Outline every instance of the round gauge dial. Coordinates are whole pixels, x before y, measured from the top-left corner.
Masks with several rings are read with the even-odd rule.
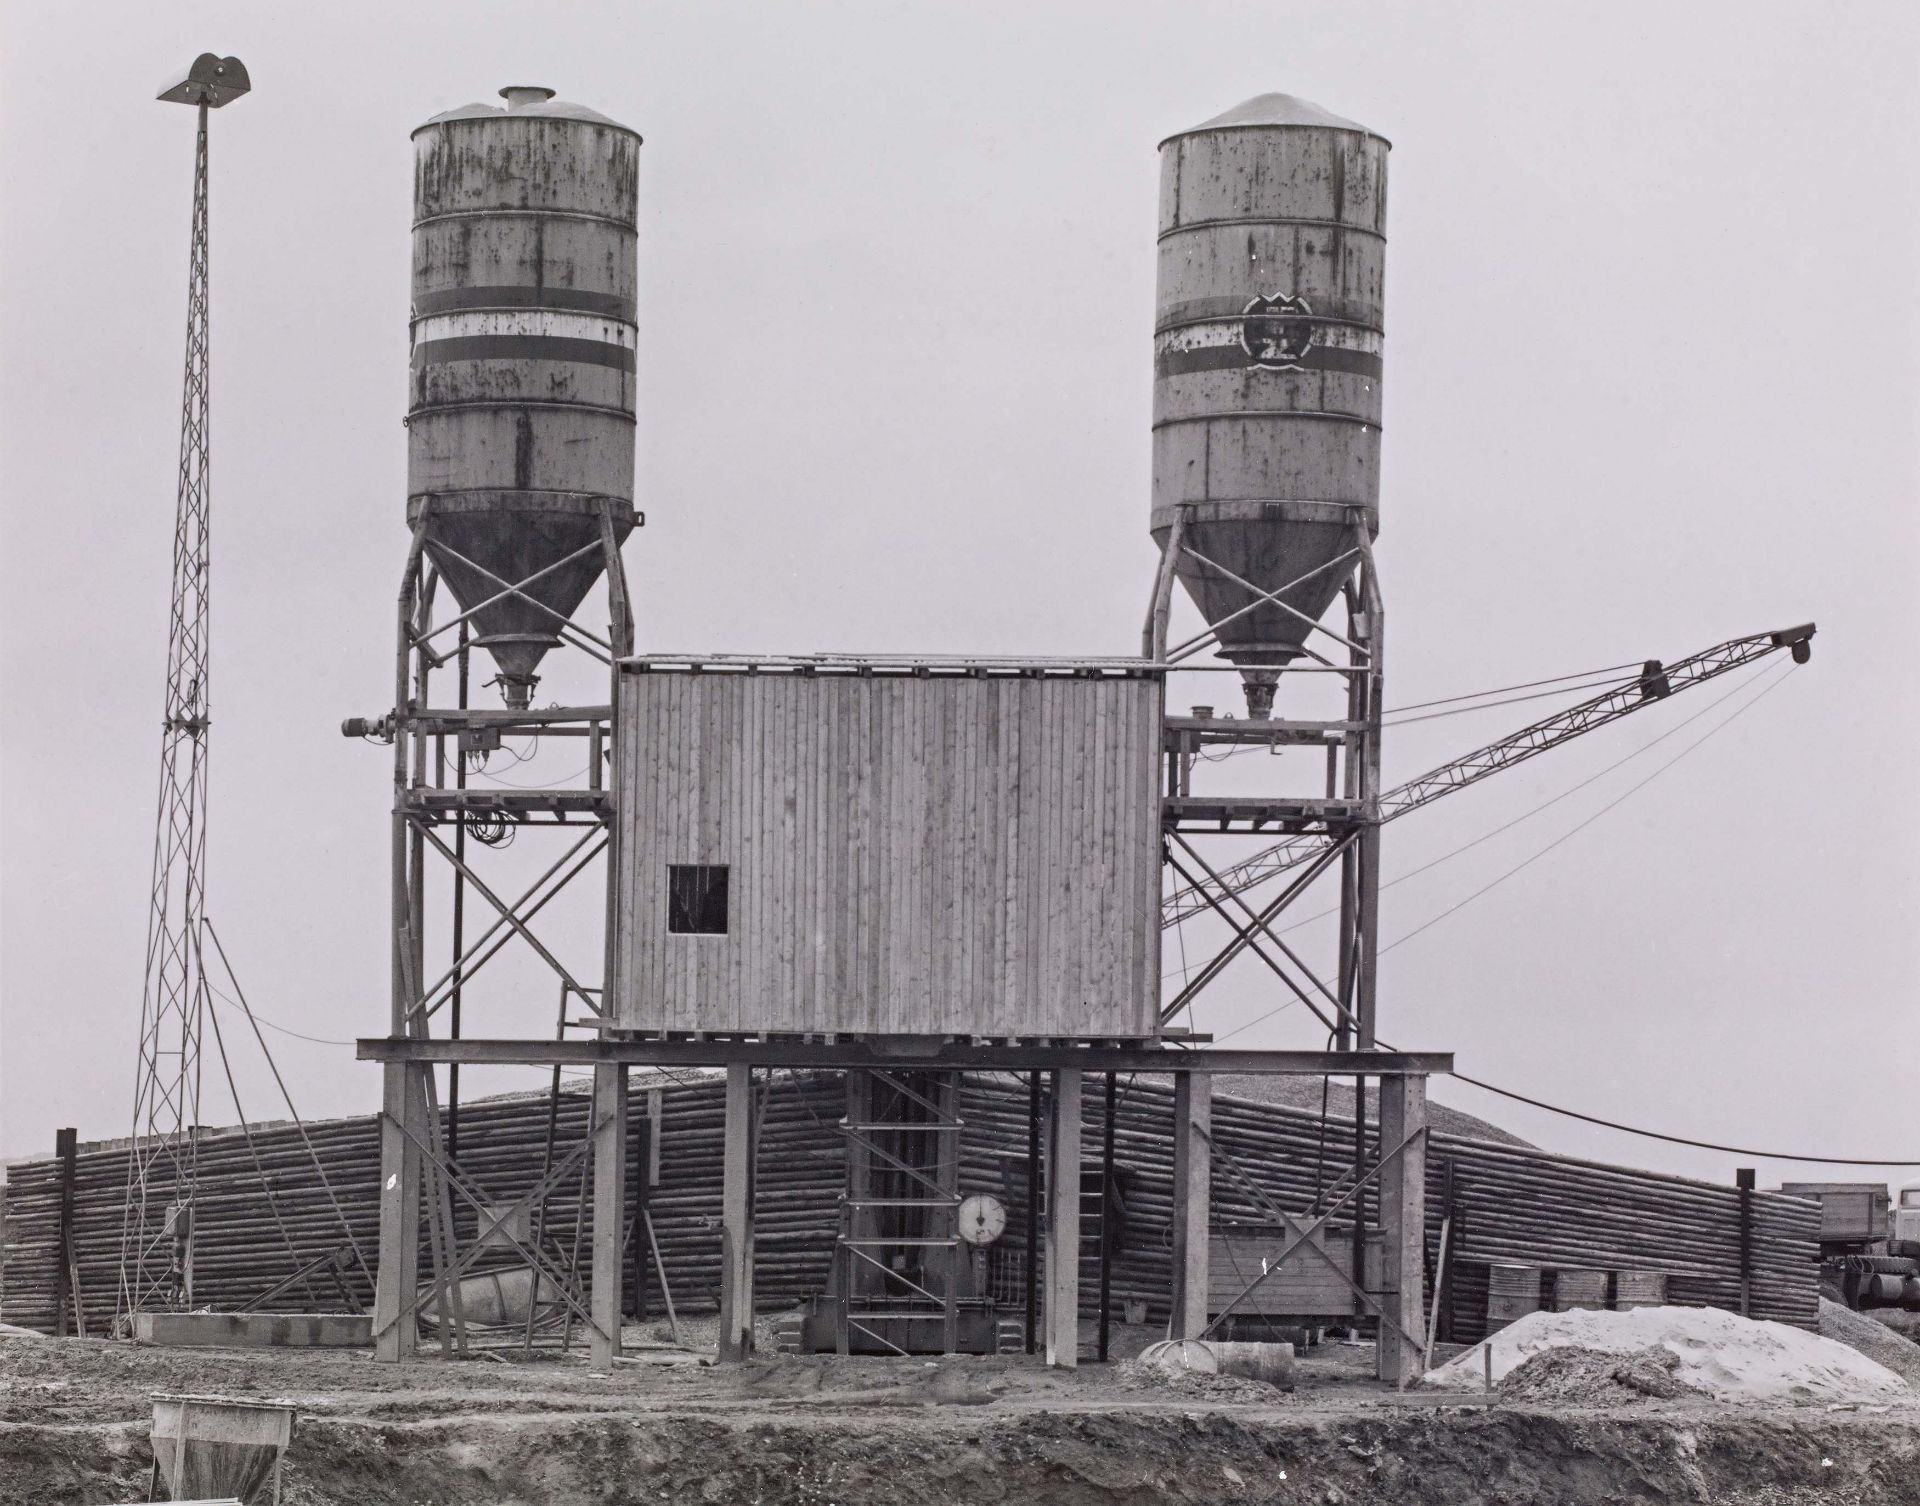
[[[1005,1207],[998,1198],[987,1194],[975,1194],[964,1199],[958,1207],[958,1234],[963,1241],[976,1246],[989,1245],[999,1238],[1006,1229],[1007,1215]]]

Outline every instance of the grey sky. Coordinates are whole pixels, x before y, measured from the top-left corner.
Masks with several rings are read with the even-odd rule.
[[[627,549],[646,644],[672,648],[1132,652],[1154,562],[1146,532],[1156,141],[1264,90],[1296,92],[1391,138],[1382,566],[1390,606],[1390,705],[1694,649],[1740,634],[1817,618],[1815,660],[1613,812],[1384,960],[1381,1033],[1543,1098],[1705,1139],[1818,1152],[1920,1155],[1914,653],[1920,362],[1913,6],[1857,5],[27,5],[0,6],[4,776],[0,781],[0,1156],[48,1151],[57,1125],[119,1135],[129,1126],[157,753],[193,117],[151,96],[202,48],[242,56],[256,90],[214,120],[215,656],[210,909],[258,1009],[294,1029],[340,1041],[384,1027],[387,761],[334,729],[391,699],[391,605],[402,558],[411,128],[508,83],[546,84],[643,132],[639,500],[649,524]],[[1389,878],[1469,842],[1671,730],[1721,692],[1705,689],[1391,828]],[[1534,819],[1386,892],[1385,939],[1415,929],[1580,823],[1745,702],[1743,694]],[[1437,1095],[1555,1148],[1727,1178],[1736,1158],[1635,1143],[1439,1084]],[[369,1111],[377,1077],[347,1049],[274,1038],[305,1115]],[[1552,703],[1411,726],[1388,743],[1388,778],[1407,777]],[[1221,1035],[1275,1004],[1257,969],[1235,972],[1200,1023]],[[549,1033],[552,991],[532,987],[489,1033]],[[1308,1044],[1295,1009],[1234,1038],[1244,1044]],[[265,1070],[241,1056],[248,1110],[272,1109]]]

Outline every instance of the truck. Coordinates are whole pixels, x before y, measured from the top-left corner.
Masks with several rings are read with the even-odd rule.
[[[1820,1247],[1822,1284],[1854,1310],[1896,1307],[1920,1312],[1920,1181],[1913,1181],[1893,1192],[1878,1183],[1783,1183],[1780,1192],[1816,1201],[1821,1207]]]

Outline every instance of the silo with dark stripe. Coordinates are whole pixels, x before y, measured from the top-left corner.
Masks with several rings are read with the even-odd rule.
[[[427,518],[426,551],[463,609],[478,607],[473,632],[495,661],[508,705],[527,705],[541,659],[603,570],[602,514],[622,540],[633,526],[636,335],[636,214],[639,135],[593,111],[554,99],[548,88],[503,88],[506,108],[475,104],[437,116],[416,132],[409,426],[409,524]],[[536,575],[523,596],[503,593]]]
[[[1310,627],[1330,606],[1351,568],[1333,564],[1352,545],[1355,522],[1378,533],[1387,140],[1294,96],[1270,93],[1162,142],[1154,397],[1152,532],[1164,546],[1178,510],[1189,509],[1178,575],[1210,624],[1220,624],[1220,653],[1245,671],[1250,710],[1265,715],[1278,669],[1300,655]],[[1295,613],[1270,605],[1236,616],[1254,597],[1234,576],[1267,592],[1309,575],[1281,597]]]

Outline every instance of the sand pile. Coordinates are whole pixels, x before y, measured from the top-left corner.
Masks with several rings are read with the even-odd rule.
[[[1618,1312],[1582,1311],[1528,1314],[1490,1338],[1495,1384],[1536,1355],[1555,1348],[1571,1347],[1619,1357],[1658,1347],[1677,1357],[1671,1376],[1686,1387],[1718,1399],[1805,1402],[1913,1402],[1917,1395],[1899,1375],[1841,1343],[1780,1324],[1750,1320],[1716,1309],[1661,1307]],[[1486,1344],[1477,1346],[1427,1375],[1424,1383],[1445,1389],[1478,1390],[1483,1384]]]

